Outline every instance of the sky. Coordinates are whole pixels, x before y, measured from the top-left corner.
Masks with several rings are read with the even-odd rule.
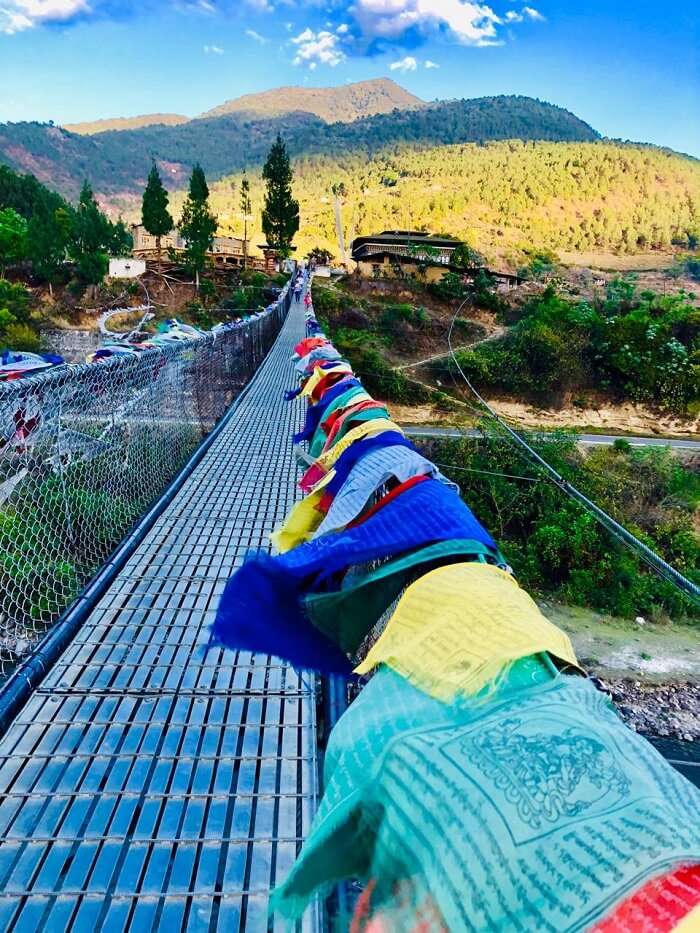
[[[455,0],[247,0],[0,0],[0,121],[38,120],[62,123],[157,112],[173,112],[193,116],[236,96],[283,85],[331,86],[388,75],[425,100],[516,94],[533,96],[570,109],[606,136],[655,143],[700,157],[700,4],[695,0],[661,4],[656,0],[494,0],[490,4]]]

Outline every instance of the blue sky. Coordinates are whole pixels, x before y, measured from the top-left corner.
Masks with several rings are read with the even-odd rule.
[[[155,112],[200,113],[233,96],[286,84],[331,85],[388,75],[425,99],[516,93],[538,97],[569,108],[606,135],[667,145],[700,157],[700,13],[697,0],[663,4],[651,0],[494,0],[489,4],[459,0],[306,0],[176,0],[0,0],[0,120],[52,119],[58,123]]]

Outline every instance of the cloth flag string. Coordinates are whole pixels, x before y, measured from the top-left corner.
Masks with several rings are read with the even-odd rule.
[[[310,399],[304,425],[293,441],[307,442],[311,464],[298,483],[305,495],[270,538],[278,554],[254,553],[227,582],[212,630],[212,643],[281,657],[298,667],[369,680],[333,729],[324,758],[324,794],[310,834],[286,881],[273,892],[270,909],[294,921],[312,901],[344,879],[356,878],[366,885],[350,927],[353,933],[401,933],[538,929],[552,933],[590,929],[602,933],[635,928],[662,931],[700,929],[700,793],[620,720],[609,701],[584,678],[568,636],[546,618],[512,576],[496,543],[435,464],[419,453],[381,403],[372,399],[318,324],[307,293],[307,337],[293,349],[297,386],[284,395]]]
[[[315,405],[309,406],[302,431],[297,433],[293,436],[294,443],[310,440],[319,426],[321,417],[325,414],[328,404],[351,393],[359,393],[366,395],[358,380],[349,378],[339,382],[325,393],[323,400]]]

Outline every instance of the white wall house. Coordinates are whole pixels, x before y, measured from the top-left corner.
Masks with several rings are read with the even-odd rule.
[[[134,278],[143,275],[146,271],[146,260],[129,257],[119,257],[109,259],[109,264],[108,277],[113,278],[123,279]]]

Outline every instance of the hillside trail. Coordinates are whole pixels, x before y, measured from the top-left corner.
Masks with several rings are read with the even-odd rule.
[[[480,325],[489,331],[485,336],[478,339],[467,344],[454,348],[454,352],[459,352],[464,350],[471,349],[491,341],[498,339],[504,335],[507,329],[505,326],[496,324],[487,324],[479,322]],[[402,371],[419,367],[450,356],[451,352],[448,348],[447,350],[424,359],[394,366],[395,370]]]

